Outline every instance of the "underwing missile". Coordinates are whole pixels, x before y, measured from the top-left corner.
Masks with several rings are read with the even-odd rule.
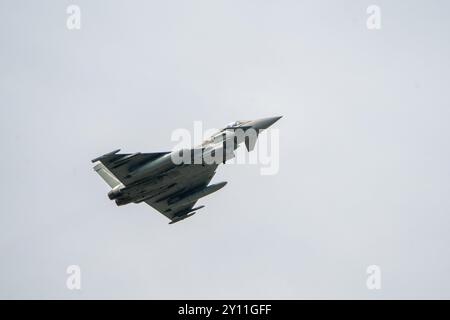
[[[167,171],[172,168],[176,166],[175,165],[172,160],[170,152],[156,159],[145,164],[140,167],[135,169],[131,174],[132,174],[137,177],[140,176],[146,175],[147,176]]]
[[[172,224],[178,222],[187,218],[195,214],[197,212],[193,212],[199,210],[205,207],[204,206],[203,204],[202,206],[196,207],[181,213],[182,214],[177,215],[176,217],[172,218],[171,222],[168,224]]]
[[[221,182],[219,183],[210,185],[205,188],[202,189],[190,194],[180,198],[170,199],[167,202],[175,207],[179,207],[193,202],[198,200],[199,199],[219,190],[224,187],[227,183],[228,182]]]
[[[175,223],[183,220],[194,215],[197,212],[192,212],[194,213],[189,214],[179,217],[172,219],[170,223],[169,221],[169,224],[173,224]]]
[[[131,160],[132,158],[137,157],[135,156],[142,154],[139,152],[125,156],[121,158],[120,158],[112,163],[112,168],[116,168]]]

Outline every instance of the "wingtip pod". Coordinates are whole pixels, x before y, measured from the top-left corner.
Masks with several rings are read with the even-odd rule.
[[[91,161],[92,163],[96,163],[94,162],[98,161],[107,156],[116,154],[116,153],[120,152],[121,149],[117,149],[115,150],[110,152],[103,155],[92,160]]]

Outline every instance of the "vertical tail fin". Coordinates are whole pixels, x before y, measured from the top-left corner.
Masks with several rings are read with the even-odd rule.
[[[108,168],[107,168],[100,162],[98,162],[94,167],[94,169],[108,185],[112,188],[114,188],[122,184],[111,172]]]

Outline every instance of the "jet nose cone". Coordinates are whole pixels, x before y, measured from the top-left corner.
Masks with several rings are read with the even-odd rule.
[[[272,125],[281,118],[282,118],[282,116],[278,116],[276,117],[272,117],[264,118],[253,121],[252,120],[252,124],[251,124],[253,128],[258,130],[262,130],[266,129]]]

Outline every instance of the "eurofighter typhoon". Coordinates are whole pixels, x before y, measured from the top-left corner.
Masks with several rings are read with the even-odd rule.
[[[243,142],[249,152],[253,150],[259,133],[277,121],[282,117],[271,117],[250,121],[235,121],[215,134],[198,146],[191,149],[176,150],[171,152],[141,153],[126,154],[120,153],[120,149],[111,152],[92,160],[95,164],[94,169],[112,189],[108,194],[109,199],[114,201],[119,206],[128,204],[145,202],[171,220],[170,224],[183,220],[193,215],[204,206],[193,207],[199,199],[219,190],[225,186],[227,182],[209,184],[219,164],[224,163],[235,156],[234,152]]]

